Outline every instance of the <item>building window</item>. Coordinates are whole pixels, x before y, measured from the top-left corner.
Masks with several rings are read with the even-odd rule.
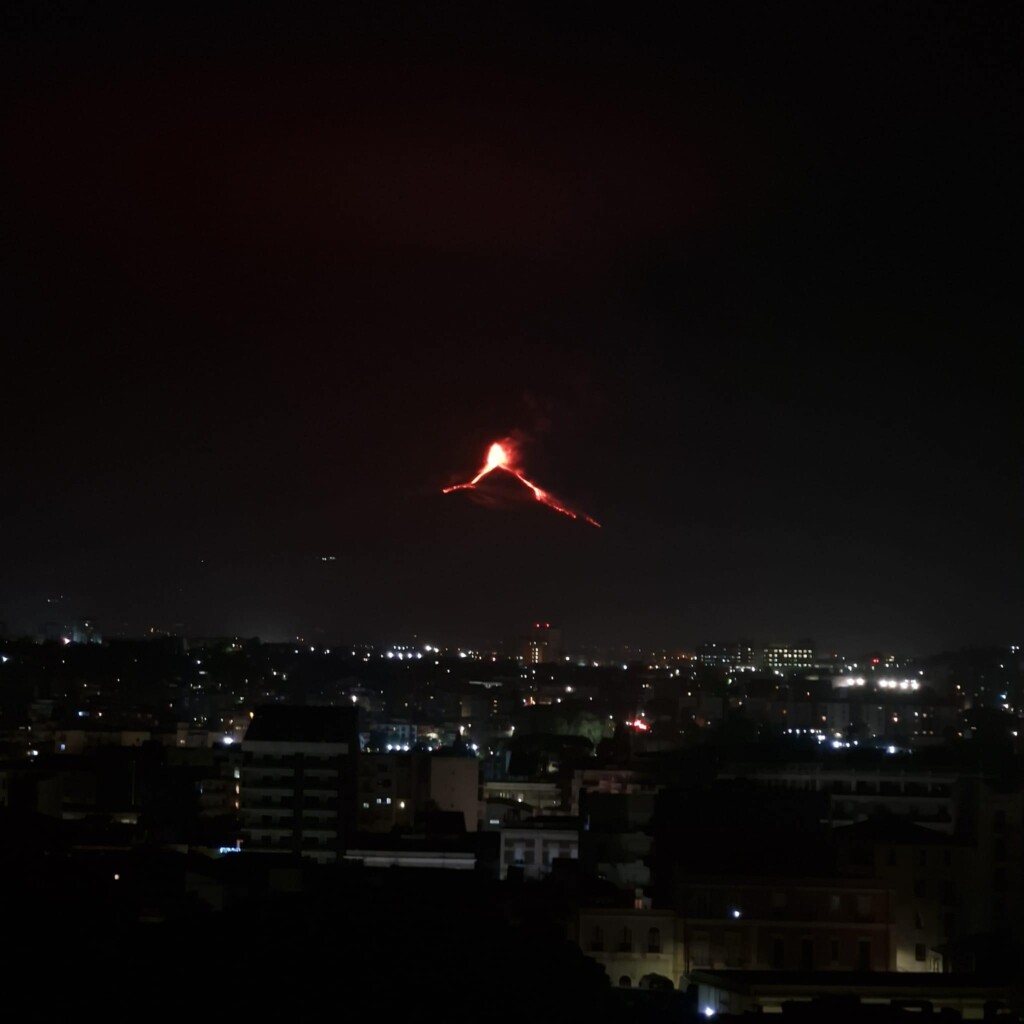
[[[661,948],[660,929],[653,927],[648,930],[648,953],[661,953]]]
[[[592,952],[603,952],[604,948],[604,938],[603,929],[599,926],[595,926],[592,930],[590,947]]]
[[[869,939],[861,939],[858,943],[857,969],[861,971],[871,971],[871,944]]]
[[[772,940],[772,968],[779,970],[784,969],[785,965],[785,945],[782,936],[775,936]]]
[[[838,964],[840,959],[840,943],[838,939],[833,939],[830,946],[831,960],[832,964]]]
[[[724,958],[727,967],[742,967],[742,937],[740,932],[730,930],[725,933],[724,952]]]
[[[619,978],[619,986],[625,988],[631,988],[631,980],[629,976],[624,975]]]
[[[871,911],[871,900],[870,896],[858,894],[856,904],[857,915],[860,917],[866,917],[870,915]]]
[[[914,896],[918,898],[925,898],[927,888],[925,879],[919,878],[914,881]]]
[[[922,943],[917,943],[915,946],[915,962],[924,962],[926,959],[926,946]]]
[[[619,952],[631,953],[633,949],[633,938],[631,929],[627,927],[622,928],[619,946]]]
[[[785,908],[786,904],[786,894],[783,892],[773,892],[771,896],[771,906],[773,910],[780,910]]]
[[[833,912],[839,912],[841,905],[841,896],[838,894],[831,894],[829,898],[829,910]]]
[[[813,971],[814,967],[814,954],[813,939],[805,937],[801,941],[801,951],[800,956],[801,966],[801,970],[808,971]]]
[[[690,959],[695,967],[711,967],[711,936],[706,932],[694,932],[692,941],[690,947]]]
[[[915,930],[923,930],[924,926],[923,915],[919,911],[915,913]]]

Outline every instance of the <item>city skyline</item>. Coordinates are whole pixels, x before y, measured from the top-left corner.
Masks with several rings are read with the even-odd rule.
[[[581,665],[616,664],[625,659],[663,654],[717,664],[717,659],[706,657],[715,650],[729,662],[759,669],[772,667],[771,650],[805,653],[811,658],[802,667],[849,666],[860,660],[872,668],[955,653],[1006,651],[1011,659],[1022,646],[1012,638],[1001,642],[968,641],[918,649],[874,643],[846,646],[822,642],[810,634],[757,636],[734,631],[725,635],[676,636],[648,642],[634,640],[567,636],[560,622],[521,622],[479,637],[452,628],[425,633],[382,630],[378,635],[354,635],[318,628],[262,634],[249,630],[190,629],[186,623],[157,624],[140,631],[104,627],[94,616],[63,617],[57,615],[20,628],[0,619],[0,642],[17,643],[100,644],[109,641],[173,638],[192,643],[235,641],[299,647],[330,653],[330,649],[375,652],[433,652],[433,657],[467,656],[534,663],[572,661]]]

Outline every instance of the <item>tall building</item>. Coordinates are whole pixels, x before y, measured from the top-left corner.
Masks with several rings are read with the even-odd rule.
[[[705,642],[697,648],[696,655],[702,665],[727,669],[753,669],[755,662],[755,652],[752,644],[743,640],[736,642]]]
[[[359,764],[358,823],[361,831],[386,832],[412,828],[431,811],[458,812],[462,817],[464,829],[469,832],[477,831],[479,815],[479,763],[475,757],[449,757],[419,752],[361,754]]]
[[[535,665],[551,662],[559,659],[562,654],[562,638],[560,628],[554,627],[548,622],[536,622],[528,632],[521,640],[519,653],[526,664]]]
[[[942,972],[943,952],[959,936],[958,923],[963,924],[963,913],[958,914],[954,878],[964,877],[972,865],[969,846],[961,840],[915,824],[903,817],[886,814],[838,828],[835,833],[841,866],[846,874],[873,877],[890,891],[890,911],[891,967],[899,972]]]
[[[302,707],[278,705],[258,708],[242,743],[240,810],[244,851],[302,854],[324,863],[340,859],[347,839],[355,830],[358,742],[357,709],[345,707]]]
[[[774,643],[766,645],[762,652],[760,667],[768,671],[813,668],[815,663],[814,646],[811,641],[806,640],[793,645]]]

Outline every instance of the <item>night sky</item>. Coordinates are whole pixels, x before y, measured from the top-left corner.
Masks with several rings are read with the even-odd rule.
[[[975,642],[1019,642],[1022,613],[1020,346],[1020,9],[997,4],[699,5],[667,17],[581,8],[539,18],[517,5],[358,8],[310,22],[255,3],[221,13],[80,12],[82,5],[12,3],[4,12],[4,341],[0,366],[0,617],[12,634],[88,613],[108,635],[156,627],[185,633],[467,642],[513,637],[537,616],[561,624],[568,644],[693,644],[709,639],[816,640],[821,649],[923,652]],[[443,496],[441,487],[473,476],[493,439],[516,436],[527,476],[604,524],[600,531],[547,510],[510,479]]]

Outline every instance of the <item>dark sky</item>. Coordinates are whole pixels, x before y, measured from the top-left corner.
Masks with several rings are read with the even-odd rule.
[[[689,5],[669,18],[579,11],[539,19],[517,5],[361,8],[307,22],[258,2],[219,13],[81,12],[82,4],[11,4],[4,15],[5,258],[0,409],[0,616],[14,632],[60,616],[93,615],[107,634],[156,626],[188,632],[460,641],[509,637],[538,616],[561,623],[570,643],[688,644],[738,636],[918,652],[970,642],[1019,642],[1022,611],[1020,352],[1020,15],[1008,4]],[[514,434],[530,477],[604,523],[600,531],[553,513],[507,482],[442,497],[440,487],[474,474],[490,441]]]

